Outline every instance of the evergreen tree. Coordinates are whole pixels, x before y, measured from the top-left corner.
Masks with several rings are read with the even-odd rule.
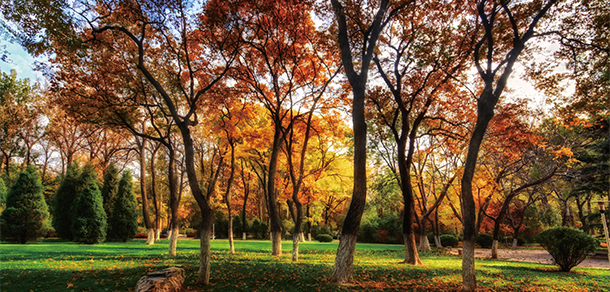
[[[72,233],[76,242],[91,244],[95,244],[104,241],[106,237],[107,217],[103,207],[103,199],[99,190],[98,185],[93,174],[89,176],[87,187],[82,192],[78,198],[74,207],[75,215],[72,221]]]
[[[103,203],[104,209],[109,219],[112,217],[112,210],[117,195],[118,187],[118,170],[114,164],[115,163],[111,163],[106,170],[104,177],[103,184],[101,192],[103,199]]]
[[[34,166],[28,166],[20,175],[9,191],[6,201],[7,207],[0,216],[0,236],[4,241],[18,242],[25,244],[27,240],[34,240],[46,233],[46,221],[49,217],[48,209],[42,192],[43,188],[41,181]]]
[[[6,201],[7,189],[3,179],[1,177],[0,179],[0,208],[1,208],[5,205]]]
[[[69,240],[73,240],[73,236],[71,228],[74,211],[73,206],[82,188],[81,183],[81,172],[77,163],[74,163],[69,166],[61,183],[55,194],[55,202],[53,222],[52,222],[58,237]]]
[[[118,191],[113,210],[113,215],[109,221],[110,229],[109,239],[126,242],[128,240],[134,238],[137,231],[137,204],[133,188],[131,171],[127,170],[123,172],[118,188]]]

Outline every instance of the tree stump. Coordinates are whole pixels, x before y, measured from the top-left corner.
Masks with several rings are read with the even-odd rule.
[[[177,292],[182,291],[183,284],[185,279],[184,274],[184,270],[179,268],[171,267],[163,270],[150,273],[140,278],[136,285],[135,292]]]

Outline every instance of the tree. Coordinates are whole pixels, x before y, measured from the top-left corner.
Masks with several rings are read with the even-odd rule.
[[[61,183],[54,196],[55,205],[53,217],[53,227],[54,227],[58,237],[69,240],[73,240],[72,227],[72,221],[74,214],[74,205],[82,189],[82,183],[81,179],[82,173],[77,163],[74,163],[69,166]]]
[[[473,53],[474,62],[483,84],[483,89],[480,93],[477,100],[477,119],[470,139],[461,182],[462,202],[462,213],[464,241],[462,264],[463,291],[474,291],[476,287],[474,256],[474,249],[476,237],[476,209],[473,197],[473,179],[480,147],[489,123],[494,115],[494,109],[506,87],[507,83],[517,59],[526,48],[526,43],[536,37],[536,28],[552,7],[556,4],[556,0],[543,1],[515,2],[493,1],[482,0],[476,3],[476,26],[481,28]]]
[[[338,25],[337,38],[343,66],[352,90],[352,116],[354,135],[354,182],[352,198],[347,216],[343,224],[340,241],[331,278],[332,282],[341,283],[350,282],[352,278],[352,266],[357,236],[366,200],[366,139],[367,131],[364,110],[364,105],[369,66],[372,60],[377,41],[384,26],[407,4],[403,3],[392,7],[388,0],[381,0],[377,10],[372,17],[357,4],[346,7],[337,0],[331,0],[332,8]],[[369,19],[359,19],[363,15]],[[356,68],[359,64],[360,70],[359,74]],[[359,52],[355,57],[352,52]]]
[[[72,223],[72,232],[74,237],[74,241],[87,244],[95,244],[103,242],[106,238],[107,224],[107,217],[103,207],[103,200],[95,179],[95,175],[92,173],[87,176],[87,185],[83,190],[76,202],[74,208],[75,214]]]
[[[118,170],[113,162],[107,168],[103,180],[103,185],[101,190],[101,194],[103,199],[104,204],[104,209],[106,213],[108,218],[112,218],[112,213],[117,195],[119,181],[118,176]],[[109,225],[109,234],[111,228]]]
[[[41,114],[40,105],[36,102],[37,90],[36,85],[31,85],[29,79],[18,79],[14,70],[9,73],[1,72],[0,79],[0,152],[2,156],[0,159],[0,169],[4,163],[6,173],[8,174],[12,157],[19,156],[24,157],[24,166],[31,163],[32,150],[33,146],[42,136],[42,128],[38,120]]]
[[[131,172],[125,169],[119,182],[117,196],[112,211],[112,217],[109,218],[108,231],[108,239],[113,240],[118,240],[125,242],[130,239],[134,238],[137,231],[138,224],[137,223],[137,204],[133,188]]]
[[[0,216],[0,234],[3,241],[12,241],[24,244],[29,240],[34,240],[46,234],[47,230],[47,223],[46,221],[49,217],[48,208],[42,192],[43,188],[35,167],[30,164],[20,175],[9,191],[6,202],[6,208]]]
[[[405,11],[388,24],[389,32],[380,40],[380,53],[375,54],[374,60],[379,73],[393,99],[388,105],[382,108],[377,98],[383,98],[384,94],[370,94],[382,116],[383,124],[391,130],[397,149],[396,153],[399,172],[397,176],[403,193],[404,213],[403,231],[406,251],[405,263],[417,265],[421,264],[416,247],[414,230],[415,202],[413,186],[411,179],[413,156],[416,150],[416,139],[421,132],[420,126],[430,120],[440,121],[453,126],[459,124],[445,118],[450,110],[449,106],[443,111],[429,112],[430,107],[435,107],[444,100],[450,105],[458,94],[453,87],[453,79],[464,71],[468,52],[471,48],[471,29],[467,26],[446,26],[445,23],[464,23],[463,5],[461,1],[444,3],[433,1],[419,4],[425,8]],[[433,128],[426,130],[427,134],[441,131]]]

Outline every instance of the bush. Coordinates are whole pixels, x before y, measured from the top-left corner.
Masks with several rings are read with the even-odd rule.
[[[479,233],[476,239],[476,243],[482,247],[483,248],[489,248],[492,246],[493,242],[493,236],[489,234],[483,233]]]
[[[28,166],[20,175],[9,191],[6,200],[6,208],[0,216],[0,236],[4,241],[18,242],[24,244],[29,240],[34,240],[47,234],[47,220],[49,217],[48,208],[42,192],[43,187],[34,166]]]
[[[92,176],[89,180],[88,186],[83,190],[75,205],[75,215],[72,224],[72,233],[76,242],[91,244],[95,244],[104,241],[106,237],[107,217],[103,207],[103,199],[94,178]]]
[[[264,239],[268,238],[268,225],[264,222],[260,221],[257,217],[253,221],[251,228],[250,228],[252,236],[257,239]]]
[[[125,242],[130,239],[134,238],[137,231],[137,204],[133,189],[131,172],[127,170],[123,172],[121,179],[120,179],[112,213],[112,216],[109,221],[108,232],[108,239]]]
[[[402,222],[399,216],[389,216],[382,218],[375,216],[362,223],[358,235],[358,242],[375,243],[402,243]]]
[[[449,246],[454,247],[458,246],[459,241],[458,238],[451,234],[441,234],[440,237],[441,244],[443,247],[447,247]]]
[[[590,253],[595,252],[597,248],[600,244],[599,240],[587,234],[580,230],[568,227],[559,227],[546,230],[536,236],[536,241],[542,245],[549,253],[553,258],[555,264],[559,265],[562,271],[567,272],[587,258]]]
[[[318,236],[316,238],[317,241],[322,242],[331,242],[333,241],[333,237],[331,235],[327,234],[318,234]]]

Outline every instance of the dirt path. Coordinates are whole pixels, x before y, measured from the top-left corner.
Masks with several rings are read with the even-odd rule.
[[[498,256],[500,260],[543,263],[544,264],[553,264],[551,255],[545,250],[523,249],[514,250],[508,249],[498,249]],[[582,267],[590,267],[595,268],[610,269],[610,263],[605,255],[598,255],[585,260],[577,266]],[[491,249],[475,249],[475,257],[480,258],[491,258]],[[458,250],[461,251],[461,249],[454,249],[451,254],[458,255]]]

